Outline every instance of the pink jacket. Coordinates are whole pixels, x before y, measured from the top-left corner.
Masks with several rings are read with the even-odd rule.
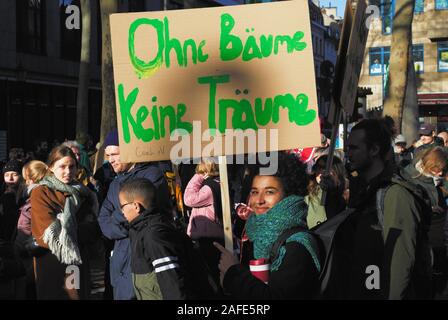
[[[28,198],[25,204],[19,209],[20,211],[20,215],[18,221],[18,229],[20,230],[27,235],[31,235],[31,203],[30,198]]]
[[[192,239],[205,238],[223,238],[223,226],[215,222],[215,216],[213,202],[213,195],[210,187],[206,186],[201,187],[204,180],[202,175],[198,174],[195,174],[186,187],[184,194],[184,201],[186,205],[192,207],[192,213],[190,217],[188,226],[187,233]]]

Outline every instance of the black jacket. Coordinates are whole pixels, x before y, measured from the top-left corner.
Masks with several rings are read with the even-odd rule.
[[[110,185],[106,199],[104,200],[99,214],[98,221],[104,236],[111,240],[115,240],[113,252],[110,261],[110,273],[111,283],[114,289],[114,300],[129,300],[135,298],[131,276],[130,259],[130,250],[128,234],[127,222],[120,209],[120,205],[118,196],[119,192],[120,184],[136,177],[140,177],[145,178],[151,181],[157,189],[156,196],[159,207],[164,209],[170,211],[171,205],[167,182],[157,163],[139,163],[129,172],[118,176]]]
[[[436,210],[427,213],[431,218],[431,224],[428,235],[430,243],[432,247],[448,247],[448,232],[446,215],[447,207],[441,188],[435,186],[432,178],[420,174],[413,164],[411,164],[402,171],[403,176],[409,181],[422,187],[426,192],[428,201],[433,209],[438,208],[442,209],[446,213],[442,213]]]
[[[207,283],[207,274],[203,267],[202,261],[198,256],[189,237],[185,234],[175,229],[170,220],[160,213],[154,212],[149,210],[145,211],[131,223],[129,233],[131,244],[131,273],[140,275],[147,274],[154,272],[164,300],[172,300],[206,298],[210,293]]]
[[[266,284],[251,274],[250,270],[246,267],[240,264],[235,265],[229,268],[224,277],[224,291],[230,293],[233,298],[255,300],[280,300],[303,299],[312,299],[316,296],[317,290],[319,284],[318,279],[319,274],[312,258],[310,254],[304,246],[296,242],[290,242],[285,245],[286,252],[282,262],[278,270],[270,272],[269,283]]]

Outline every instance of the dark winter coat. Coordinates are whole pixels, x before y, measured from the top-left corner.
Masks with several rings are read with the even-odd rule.
[[[157,212],[145,211],[131,223],[129,233],[131,244],[131,267],[136,294],[138,299],[153,299],[157,297],[166,300],[195,299],[206,296],[206,275],[194,250],[191,239],[184,233],[175,229],[172,223],[163,215]]]
[[[391,183],[400,179],[397,175],[392,178],[392,173],[386,170],[366,184],[360,177],[350,181],[350,200],[349,207],[355,209],[355,213],[344,222],[338,236],[335,240],[335,258],[340,261],[335,261],[335,265],[346,265],[339,269],[339,278],[340,284],[334,287],[340,292],[329,298],[370,299],[413,299],[429,295],[426,291],[430,276],[429,251],[427,240],[427,231],[428,221],[422,213],[422,205],[409,190],[399,183]],[[380,284],[367,288],[366,281],[374,285],[374,278],[367,278],[375,272],[372,265],[380,276]],[[384,189],[382,212],[378,212],[378,189]]]
[[[308,250],[302,245],[296,242],[290,242],[285,245],[286,252],[281,265],[278,270],[270,272],[269,281],[269,285],[254,277],[246,266],[239,264],[233,266],[229,268],[225,275],[223,287],[237,299],[243,299],[260,300],[264,300],[311,299],[315,297],[318,284],[318,272],[315,264]]]
[[[128,224],[120,209],[120,205],[118,196],[121,183],[130,179],[139,177],[146,178],[152,182],[157,189],[156,194],[159,207],[169,211],[171,207],[167,183],[157,163],[147,163],[143,164],[138,164],[129,172],[119,175],[110,185],[107,196],[101,207],[98,220],[103,233],[108,239],[115,240],[114,248],[111,254],[110,263],[110,275],[114,293],[114,300],[127,300],[134,299],[135,297],[131,275],[130,252],[131,254],[129,237]]]

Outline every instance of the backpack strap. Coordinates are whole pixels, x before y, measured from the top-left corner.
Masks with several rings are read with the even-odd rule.
[[[381,230],[383,234],[384,231],[384,205],[385,195],[388,190],[392,185],[391,183],[390,185],[386,186],[388,187],[378,189],[376,195],[376,210],[378,221],[378,226]]]
[[[210,177],[205,180],[204,181],[202,185],[207,186],[211,189],[213,198],[213,205],[215,216],[215,220],[218,224],[223,225],[223,214],[222,210],[221,193],[221,187],[219,183],[214,178]]]
[[[275,261],[278,258],[279,252],[280,247],[283,246],[287,239],[294,234],[301,231],[305,231],[309,230],[304,227],[300,226],[294,226],[294,227],[284,230],[277,239],[274,243],[271,249],[270,254],[270,261],[271,263]]]

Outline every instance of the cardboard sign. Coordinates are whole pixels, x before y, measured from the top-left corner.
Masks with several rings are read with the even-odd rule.
[[[343,73],[345,69],[346,60],[345,59],[347,54],[352,26],[354,17],[351,1],[346,1],[346,3],[342,28],[341,35],[338,48],[337,60],[335,68],[335,76],[333,92],[333,98],[331,102],[330,108],[327,120],[330,123],[334,126],[338,126],[340,121],[340,113],[338,116],[337,111],[340,107],[340,99],[342,86],[344,77]]]
[[[111,27],[114,76],[121,160],[125,162],[136,162],[260,152],[320,145],[315,77],[308,5],[306,1],[287,1],[281,2],[237,6],[170,11],[115,14],[111,15]]]
[[[343,82],[341,92],[340,102],[347,114],[351,116],[353,114],[361,68],[364,60],[364,53],[369,30],[366,25],[366,21],[368,16],[366,12],[367,5],[365,0],[358,0],[357,3],[355,18],[352,26],[346,59]]]

